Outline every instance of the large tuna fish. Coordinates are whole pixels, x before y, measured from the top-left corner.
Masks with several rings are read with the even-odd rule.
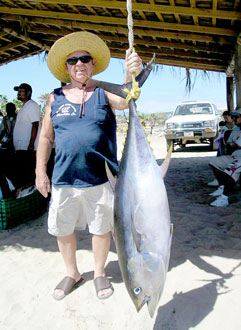
[[[168,268],[172,234],[172,226],[170,222],[170,216],[167,195],[163,179],[164,174],[168,168],[167,164],[170,160],[170,151],[169,155],[161,168],[157,164],[145,135],[142,125],[136,112],[136,106],[135,102],[132,98],[129,103],[129,124],[127,136],[114,193],[115,194],[114,209],[114,231],[119,264],[124,282],[129,294],[135,305],[138,312],[146,302],[147,303],[150,316],[153,317],[163,290],[164,285]],[[93,80],[97,86],[101,87],[108,91],[124,97],[128,94],[122,90],[131,88],[132,83],[121,86]],[[141,86],[149,75],[152,65],[151,61],[136,79]]]

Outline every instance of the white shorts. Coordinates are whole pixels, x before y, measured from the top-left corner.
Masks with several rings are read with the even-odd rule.
[[[51,198],[48,219],[48,231],[51,235],[58,236],[66,236],[72,234],[75,229],[80,230],[85,230],[88,223],[89,232],[96,235],[102,235],[113,230],[113,208],[114,196],[111,188],[109,182],[94,187],[78,188],[69,187],[65,188],[61,187],[61,188],[52,187]]]
[[[231,177],[236,182],[238,181],[241,171],[241,159],[237,159],[231,155],[223,155],[225,156],[216,157],[208,164],[221,171],[222,171]]]

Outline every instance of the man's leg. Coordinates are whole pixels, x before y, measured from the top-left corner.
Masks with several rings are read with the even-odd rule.
[[[109,251],[111,238],[110,232],[107,233],[103,235],[93,235],[92,238],[92,245],[95,264],[95,266],[94,279],[98,277],[103,277],[106,275],[105,272],[105,265]],[[100,291],[97,296],[104,296],[112,292],[113,291],[110,287],[109,289],[105,289]]]
[[[220,170],[218,174],[220,178],[221,176],[221,180],[224,186],[224,190],[223,190],[222,194],[219,195],[215,201],[210,204],[211,206],[220,207],[224,207],[229,205],[229,196],[234,192],[235,180],[227,174],[221,171]],[[217,171],[218,173],[218,170]]]
[[[234,193],[235,181],[234,179],[225,173],[224,174],[224,179],[225,177],[224,182],[225,182],[224,185],[224,190],[223,194],[227,196],[229,196],[233,194]]]
[[[58,246],[64,261],[67,273],[67,277],[68,276],[74,279],[75,279],[76,282],[80,280],[81,276],[81,275],[78,270],[76,260],[76,250],[77,246],[75,232],[70,235],[61,237],[57,237]],[[64,294],[63,290],[55,289],[54,293],[56,297],[57,296],[64,296]]]
[[[223,175],[223,171],[221,171],[214,167],[210,165],[213,171],[214,175],[215,176],[219,183],[219,185],[224,185],[225,183],[225,181]]]

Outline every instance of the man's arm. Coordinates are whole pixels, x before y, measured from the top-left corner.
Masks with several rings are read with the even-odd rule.
[[[38,143],[37,153],[36,172],[36,186],[40,193],[45,197],[47,197],[50,190],[50,181],[47,175],[47,164],[51,154],[54,141],[54,132],[50,114],[51,114],[51,106],[54,99],[53,94],[50,94],[47,100],[46,107],[46,112],[44,117]]]
[[[142,68],[142,61],[136,52],[132,53],[129,49],[126,51],[125,66],[126,75],[125,78],[125,83],[131,82],[132,78],[132,73],[135,73],[135,77],[136,76],[141,72]],[[106,92],[107,97],[110,105],[113,110],[115,109],[122,110],[126,109],[128,108],[128,104],[126,102],[123,98],[108,92]]]
[[[37,135],[38,131],[39,123],[38,121],[34,122],[32,124],[31,136],[29,144],[28,149],[29,150],[33,151],[34,149],[34,145]]]
[[[239,132],[235,131],[232,131],[229,138],[228,139],[226,145],[227,149],[229,152],[229,154],[233,154],[231,153],[238,149],[241,149],[241,145],[240,147],[241,141],[241,129]]]

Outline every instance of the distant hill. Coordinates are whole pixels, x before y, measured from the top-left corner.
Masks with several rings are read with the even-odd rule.
[[[152,134],[155,127],[155,131],[160,130],[161,131],[164,127],[165,122],[169,117],[171,113],[172,112],[165,112],[161,113],[157,113],[147,114],[139,113],[139,116],[143,126],[148,134]],[[122,133],[126,132],[128,124],[129,115],[128,111],[123,112],[125,113],[117,113],[116,117],[117,125],[117,131]]]

